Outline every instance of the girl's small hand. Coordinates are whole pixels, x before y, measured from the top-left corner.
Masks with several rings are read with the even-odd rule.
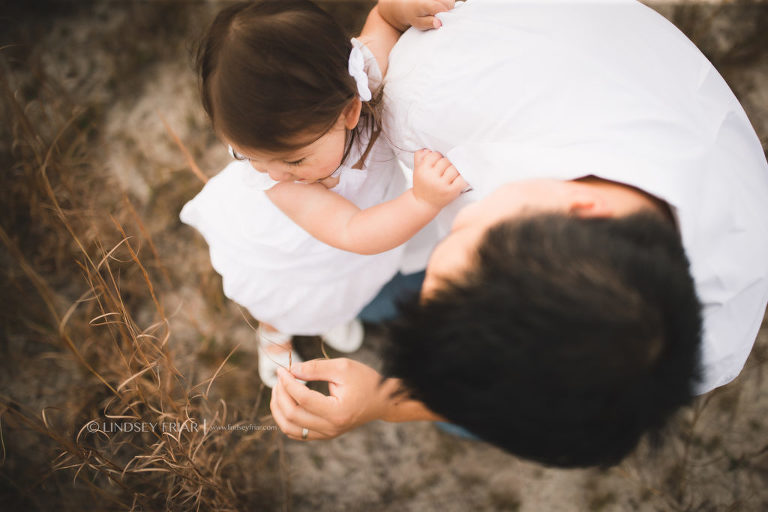
[[[379,0],[378,7],[382,17],[389,23],[398,30],[403,31],[412,26],[420,30],[438,29],[441,25],[440,20],[435,17],[435,14],[453,9],[455,4],[455,0]]]
[[[439,153],[428,150],[420,150],[415,153],[414,162],[413,193],[416,198],[438,209],[442,208],[458,197],[468,185],[453,165]]]

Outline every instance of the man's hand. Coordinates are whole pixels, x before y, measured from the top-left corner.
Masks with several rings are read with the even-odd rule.
[[[458,197],[467,184],[453,165],[439,153],[427,150],[420,150],[415,153],[414,160],[413,193],[418,200],[423,201],[438,209],[442,208]]]
[[[401,32],[406,30],[410,26],[423,30],[435,29],[441,26],[440,20],[435,17],[435,14],[451,10],[455,4],[455,0],[380,0],[378,4],[380,15],[392,26]]]
[[[305,427],[309,432],[306,440],[330,439],[366,423],[378,419],[388,419],[394,402],[390,399],[390,395],[397,387],[397,380],[389,379],[379,386],[380,376],[375,370],[359,362],[345,358],[331,359],[317,359],[304,362],[292,370],[293,375],[282,368],[278,369],[278,384],[273,388],[270,406],[274,419],[283,432],[292,439],[302,440],[302,431]],[[330,396],[326,396],[303,385],[296,378],[308,381],[329,381]]]

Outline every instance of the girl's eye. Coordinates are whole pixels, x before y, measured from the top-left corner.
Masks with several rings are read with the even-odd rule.
[[[305,160],[307,158],[302,158],[300,159],[295,161],[289,162],[284,162],[287,164],[291,166],[298,166],[302,164]]]

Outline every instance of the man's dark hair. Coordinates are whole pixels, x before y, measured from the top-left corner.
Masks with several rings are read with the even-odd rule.
[[[400,304],[401,314],[390,326],[389,341],[385,349],[385,375],[402,379],[411,396],[442,416],[511,453],[546,464],[565,467],[615,464],[631,451],[645,432],[658,432],[677,409],[691,401],[699,373],[701,313],[687,259],[676,229],[659,215],[644,213],[618,218],[579,218],[563,215],[543,214],[502,222],[487,231],[468,270],[458,279],[445,281],[425,300]]]

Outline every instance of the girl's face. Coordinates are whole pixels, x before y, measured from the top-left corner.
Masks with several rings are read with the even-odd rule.
[[[297,150],[286,152],[273,152],[243,148],[230,141],[224,140],[232,146],[236,158],[248,160],[256,171],[268,174],[270,178],[276,181],[295,181],[305,183],[315,183],[328,177],[341,165],[346,143],[346,130],[351,130],[356,126],[359,119],[361,108],[361,102],[356,97],[342,113],[334,126],[319,138]],[[307,137],[309,141],[315,137]]]

